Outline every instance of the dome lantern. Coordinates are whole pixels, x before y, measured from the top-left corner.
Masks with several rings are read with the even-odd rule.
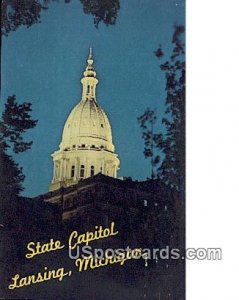
[[[82,86],[83,84],[82,96],[82,100],[90,99],[94,99],[96,102],[96,86],[98,82],[98,81],[96,77],[96,73],[93,66],[93,62],[92,48],[90,48],[88,57],[87,62],[87,66],[83,74],[84,76],[81,80]]]

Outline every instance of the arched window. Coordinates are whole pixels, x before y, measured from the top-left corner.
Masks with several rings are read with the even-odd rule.
[[[94,166],[92,166],[91,165],[90,176],[94,176]]]
[[[80,178],[84,178],[85,169],[84,165],[81,165],[80,170]]]
[[[75,174],[75,168],[74,164],[71,168],[71,178],[73,178]]]

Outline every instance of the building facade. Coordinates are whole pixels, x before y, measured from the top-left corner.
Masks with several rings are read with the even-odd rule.
[[[119,233],[116,237],[97,241],[94,247],[109,248],[120,248],[124,249],[128,246],[135,248],[161,249],[167,246],[171,248],[184,249],[185,245],[185,238],[184,217],[185,207],[178,192],[174,192],[159,180],[134,181],[130,178],[120,179],[116,177],[120,162],[115,150],[112,140],[112,130],[107,116],[96,100],[96,86],[98,82],[93,65],[92,51],[90,50],[84,75],[81,81],[83,87],[81,100],[72,110],[65,124],[59,149],[52,154],[54,166],[53,173],[53,178],[49,188],[49,192],[34,198],[35,202],[45,204],[47,210],[54,208],[55,216],[49,232],[56,231],[62,240],[74,230],[79,230],[83,232],[89,231],[100,225],[107,227],[113,221]],[[131,280],[131,286],[135,287],[135,294],[131,299],[180,299],[181,292],[184,288],[184,283],[181,279],[184,273],[184,261],[167,260],[167,261],[155,259],[147,261],[142,259],[133,261],[123,267],[118,268],[116,273],[113,269],[103,269],[96,281],[94,279],[94,272],[90,273],[91,281],[96,283],[95,287],[96,293],[100,293],[104,278],[108,281],[112,278],[112,283],[117,288],[119,281],[122,285],[122,291],[118,299],[126,299],[129,291],[123,289]],[[84,283],[80,287],[78,279],[74,289],[84,289]],[[87,296],[87,299],[99,299],[96,297]]]
[[[164,185],[158,180],[150,180],[139,182],[130,179],[122,180],[101,174],[97,175],[81,180],[77,184],[52,191],[34,198],[38,202],[43,202],[54,207],[59,214],[55,225],[62,235],[60,239],[64,239],[74,230],[81,232],[93,231],[95,227],[101,225],[107,228],[113,221],[119,234],[111,238],[98,240],[91,244],[92,248],[111,249],[126,249],[129,245],[131,249],[137,248],[160,249],[184,249],[184,222],[183,217],[184,205],[180,202],[178,193],[172,194],[169,188]],[[101,288],[105,281],[112,280],[111,284],[116,288],[120,281],[122,289],[121,294],[113,299],[127,299],[128,293],[124,288],[129,282],[135,293],[131,299],[146,299],[150,300],[165,299],[182,299],[178,296],[184,284],[181,279],[184,273],[184,260],[168,260],[152,259],[148,261],[141,260],[132,260],[119,268],[103,268],[100,273],[89,272],[91,286],[98,296],[101,292]],[[79,280],[75,280],[73,284],[75,290],[84,289]],[[85,299],[98,299],[96,295]],[[81,280],[84,280],[85,273]]]

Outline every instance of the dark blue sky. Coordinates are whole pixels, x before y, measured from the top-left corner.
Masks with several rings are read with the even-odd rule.
[[[137,117],[143,113],[146,107],[158,107],[159,116],[163,114],[165,97],[164,90],[164,76],[159,67],[159,62],[153,53],[161,43],[167,55],[170,50],[174,23],[184,24],[184,5],[182,0],[120,0],[121,7],[116,25],[107,27],[102,23],[97,30],[93,24],[93,18],[83,13],[80,1],[76,0],[70,4],[58,3],[51,4],[48,10],[42,13],[42,23],[34,25],[28,29],[23,27],[3,38],[2,57],[2,100],[6,99],[8,95],[16,94],[18,102],[29,101],[33,103],[33,117],[39,120],[37,126],[26,135],[34,142],[31,150],[15,157],[22,167],[26,176],[24,184],[25,190],[23,194],[27,196],[32,196],[47,192],[52,176],[52,160],[50,154],[58,149],[64,124],[69,113],[81,98],[81,88],[80,79],[85,68],[87,55],[89,47],[93,47],[94,63],[99,81],[97,92],[97,99],[109,117],[113,131],[113,140],[121,162],[119,175],[141,180],[150,175],[150,168],[149,161],[145,160],[143,154],[143,143],[140,129],[137,123]]]

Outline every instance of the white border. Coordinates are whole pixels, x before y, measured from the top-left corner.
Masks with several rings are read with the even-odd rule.
[[[238,162],[239,150],[239,31],[239,1],[202,0],[204,1],[188,1],[187,6],[187,153],[187,247],[223,247],[223,261],[187,261],[187,300],[233,300],[239,299],[239,262],[237,256],[239,252],[239,223],[239,166]]]

